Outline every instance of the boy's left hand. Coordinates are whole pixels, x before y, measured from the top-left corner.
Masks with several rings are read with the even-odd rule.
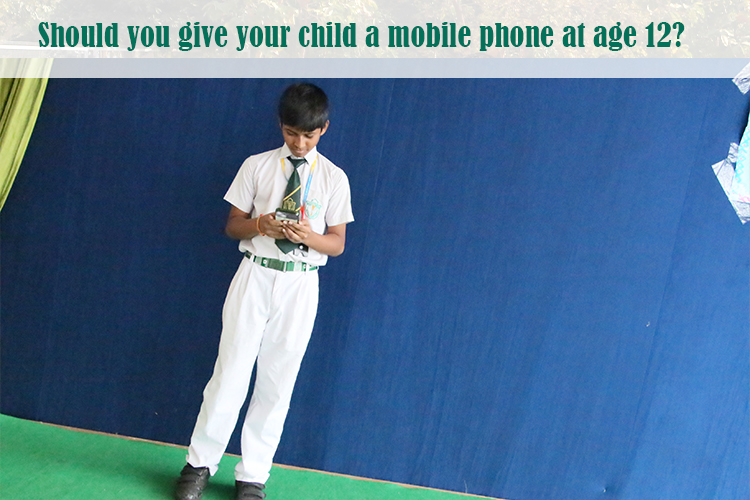
[[[311,231],[310,223],[308,219],[304,219],[298,223],[288,222],[283,223],[281,230],[287,239],[293,243],[304,243]]]

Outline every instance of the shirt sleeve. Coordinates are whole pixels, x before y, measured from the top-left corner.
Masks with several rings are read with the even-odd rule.
[[[333,187],[325,216],[325,221],[328,226],[334,226],[349,223],[354,220],[351,204],[351,197],[349,181],[347,176],[341,169],[337,169],[334,174],[334,180]]]
[[[248,214],[252,214],[256,189],[253,175],[254,169],[254,162],[252,157],[246,159],[243,163],[224,197],[225,200],[237,208]]]

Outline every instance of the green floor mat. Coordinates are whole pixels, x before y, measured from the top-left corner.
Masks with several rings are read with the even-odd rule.
[[[182,448],[57,427],[0,415],[0,498],[17,500],[53,498],[57,500],[130,500],[171,499],[175,480],[184,463],[186,450]],[[473,498],[467,495],[347,477],[319,472],[274,466],[266,490],[269,500],[393,500],[454,500]],[[232,500],[234,496],[234,467],[240,458],[225,455],[218,473],[212,479],[203,496],[203,500]]]

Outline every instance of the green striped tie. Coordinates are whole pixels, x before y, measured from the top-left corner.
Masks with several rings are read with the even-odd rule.
[[[284,198],[281,205],[280,210],[287,212],[299,214],[301,207],[300,196],[301,186],[300,177],[297,168],[306,161],[304,158],[296,159],[290,156],[286,158],[291,162],[294,168],[287,185]],[[293,243],[287,239],[277,239],[275,242],[278,248],[282,250],[284,253],[288,253],[297,248],[307,251],[307,246]]]

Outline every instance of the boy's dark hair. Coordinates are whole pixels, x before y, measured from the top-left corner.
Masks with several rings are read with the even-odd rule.
[[[280,124],[296,128],[306,132],[325,127],[329,114],[329,106],[328,99],[324,91],[315,85],[308,83],[299,83],[290,86],[285,90],[280,99],[278,111]]]

